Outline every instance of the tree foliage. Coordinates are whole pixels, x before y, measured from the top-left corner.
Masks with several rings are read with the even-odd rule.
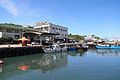
[[[0,31],[3,32],[17,33],[20,33],[28,31],[37,31],[34,29],[24,27],[21,25],[14,24],[10,23],[1,23],[0,26]]]
[[[13,41],[15,40],[11,37],[4,37],[0,38],[0,44],[11,43],[15,42]]]
[[[68,36],[70,38],[72,38],[78,41],[83,40],[84,40],[84,36],[78,35],[74,35],[70,33]]]

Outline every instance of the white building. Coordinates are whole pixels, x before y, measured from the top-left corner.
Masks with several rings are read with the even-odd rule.
[[[68,29],[69,28],[58,25],[47,22],[37,22],[35,27],[34,28],[39,30],[40,32],[44,32],[49,33],[60,34],[56,36],[56,38],[61,39],[68,38]]]
[[[94,37],[96,36],[92,36],[90,35],[85,37],[85,41],[95,41],[98,40]]]

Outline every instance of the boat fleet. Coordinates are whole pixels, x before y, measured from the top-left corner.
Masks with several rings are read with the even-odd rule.
[[[88,48],[88,46],[81,46],[77,45],[73,44],[75,45],[65,44],[53,44],[55,45],[51,45],[43,47],[44,52],[47,53],[60,52],[73,51],[86,51]]]
[[[83,44],[84,45],[72,44],[66,44],[68,45],[64,44],[53,44],[55,45],[45,46],[43,49],[45,53],[48,53],[59,52],[72,51],[86,51],[89,47],[88,46]],[[120,49],[120,45],[114,45],[110,44],[104,45],[106,44],[102,45],[96,45],[95,48],[98,49]]]

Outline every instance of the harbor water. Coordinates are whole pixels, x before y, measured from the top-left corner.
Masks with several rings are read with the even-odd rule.
[[[106,50],[100,49],[96,50],[89,50],[85,52],[70,52],[56,53],[42,54],[26,55],[28,56],[12,57],[3,59],[5,63],[6,64],[1,65],[0,68],[0,80],[120,80],[120,50],[110,50],[104,49]]]

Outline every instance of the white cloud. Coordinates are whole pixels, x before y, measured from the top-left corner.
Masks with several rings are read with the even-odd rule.
[[[14,16],[17,16],[18,15],[18,11],[16,5],[10,0],[0,0],[0,6],[4,8],[5,9]]]
[[[0,0],[0,7],[4,8],[5,10],[11,14],[12,14],[15,19],[19,19],[26,18],[24,20],[32,19],[36,19],[37,20],[36,18],[39,18],[43,20],[43,19],[47,20],[52,21],[53,12],[49,11],[49,10],[38,7],[38,8],[33,5],[35,4],[30,4],[30,1],[28,0],[20,1],[22,0]]]

